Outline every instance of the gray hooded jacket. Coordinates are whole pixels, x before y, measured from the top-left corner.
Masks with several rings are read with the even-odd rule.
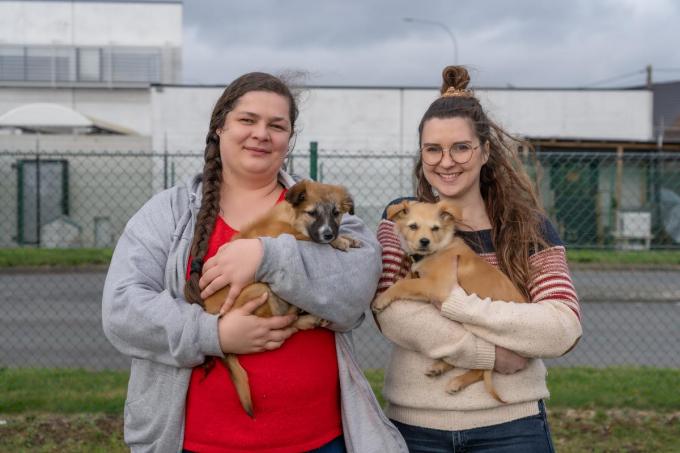
[[[218,340],[217,317],[206,313],[197,305],[188,303],[182,298],[186,267],[201,195],[201,179],[197,176],[187,183],[164,191],[151,198],[128,222],[116,246],[105,283],[102,306],[102,321],[105,335],[118,350],[131,358],[131,371],[124,413],[124,438],[131,450],[137,452],[166,452],[181,451],[183,442],[185,401],[192,368],[203,363],[207,356],[223,356]],[[385,416],[353,355],[352,329],[360,324],[372,297],[380,274],[380,247],[372,234],[357,217],[345,215],[340,231],[362,241],[362,247],[345,252],[316,244],[297,241],[290,235],[261,239],[265,254],[255,279],[268,283],[275,293],[303,309],[330,321],[335,332],[340,385],[343,432],[348,452],[366,453],[407,452],[406,445],[398,431]],[[278,179],[288,188],[295,182],[283,171]]]

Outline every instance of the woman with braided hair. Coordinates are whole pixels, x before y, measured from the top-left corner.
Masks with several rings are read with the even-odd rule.
[[[360,219],[350,214],[343,217],[339,232],[360,240],[362,247],[345,252],[290,237],[230,240],[238,230],[279,203],[294,181],[283,169],[298,113],[292,92],[279,78],[263,73],[248,73],[232,81],[215,104],[207,133],[203,173],[187,182],[157,194],[130,219],[116,247],[106,281],[103,298],[103,325],[106,336],[117,349],[132,358],[125,413],[125,441],[133,451],[258,452],[406,452],[406,447],[397,429],[387,420],[354,358],[351,330],[360,324],[380,275],[379,244]],[[242,287],[254,281],[267,282],[275,293],[305,310],[331,322],[328,327],[296,332],[291,326],[293,315],[263,319],[251,314],[265,299],[251,301],[219,317],[205,312],[198,303],[229,283],[232,287],[224,306],[228,308]],[[248,372],[256,417],[250,418],[242,408],[222,361],[213,359],[228,353],[240,354],[240,362]]]
[[[411,452],[553,452],[543,401],[549,394],[546,384],[546,369],[541,358],[561,356],[570,350],[582,335],[579,304],[570,276],[564,247],[553,227],[544,215],[533,187],[518,155],[518,146],[529,146],[513,138],[489,119],[479,101],[467,87],[470,79],[464,66],[445,67],[441,96],[432,103],[422,117],[419,128],[419,157],[415,168],[416,200],[430,202],[445,200],[457,206],[463,218],[456,221],[458,235],[480,256],[504,272],[530,303],[484,299],[466,292],[456,284],[448,299],[427,304],[405,300],[395,301],[376,316],[381,331],[394,345],[385,378],[384,394],[388,403],[387,414],[403,434]],[[383,219],[378,227],[378,237],[383,249],[383,274],[378,286],[378,295],[406,275],[410,267],[391,221]],[[449,395],[445,391],[446,380],[469,369],[494,370],[494,387],[504,402],[493,399],[481,381]],[[433,359],[441,359],[457,367],[440,379],[425,376]]]

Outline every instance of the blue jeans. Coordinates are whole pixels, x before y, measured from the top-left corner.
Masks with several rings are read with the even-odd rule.
[[[344,441],[344,437],[341,435],[331,441],[327,443],[316,449],[310,451],[309,453],[346,453],[346,450]]]
[[[403,436],[411,453],[459,453],[463,452],[514,453],[555,453],[552,441],[543,401],[539,401],[539,414],[491,426],[457,431],[449,431],[433,429],[409,425],[392,420]]]

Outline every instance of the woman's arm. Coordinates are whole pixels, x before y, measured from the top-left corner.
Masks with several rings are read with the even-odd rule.
[[[495,348],[493,344],[476,336],[461,325],[446,318],[433,306],[427,303],[407,300],[397,300],[376,316],[376,321],[379,325],[384,336],[400,347],[420,353],[433,359],[442,359],[457,367],[472,369],[493,369],[495,361]]]
[[[265,237],[260,239],[263,246],[263,258],[254,279],[268,283],[276,294],[302,309],[331,322],[331,328],[340,331],[348,330],[357,326],[363,318],[364,311],[368,308],[374,294],[380,273],[380,247],[373,234],[357,216],[345,215],[340,226],[340,234],[351,236],[361,242],[361,247],[342,251],[335,249],[331,246],[296,240],[291,235],[284,235],[274,238]]]
[[[165,286],[164,279],[166,264],[171,247],[175,224],[172,214],[171,191],[166,191],[152,198],[129,221],[115,248],[106,279],[102,302],[102,322],[105,335],[120,352],[129,356],[147,359],[178,367],[190,367],[202,363],[207,355],[221,356],[217,325],[217,317],[204,312],[200,306],[187,303],[183,298],[174,298]]]
[[[442,304],[441,313],[449,319],[463,323],[466,329],[490,342],[529,357],[559,357],[573,348],[582,335],[579,302],[569,273],[564,246],[555,246],[534,254],[530,259],[532,266],[536,270],[530,287],[531,303],[522,303],[495,301],[479,298],[476,294],[467,295],[463,289],[459,287],[454,290],[449,298]]]

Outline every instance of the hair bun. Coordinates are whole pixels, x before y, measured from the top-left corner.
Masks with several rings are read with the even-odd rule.
[[[469,74],[466,68],[462,66],[448,66],[443,70],[442,77],[443,81],[440,93],[443,94],[450,88],[454,88],[456,90],[465,90],[470,82]]]

